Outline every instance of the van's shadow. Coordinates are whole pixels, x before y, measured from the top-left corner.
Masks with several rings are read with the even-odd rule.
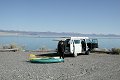
[[[57,53],[47,53],[43,54],[37,54],[36,56],[40,57],[38,56],[40,56],[53,57],[59,57],[59,54]],[[64,56],[65,58],[70,57],[74,57],[73,54],[64,54]],[[78,56],[85,55],[84,53],[80,53],[79,55],[78,53]]]

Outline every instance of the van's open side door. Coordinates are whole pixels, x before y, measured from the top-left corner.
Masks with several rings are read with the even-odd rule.
[[[98,48],[98,40],[96,39],[90,39],[88,40],[87,41],[87,45],[90,50],[95,49],[93,48]]]

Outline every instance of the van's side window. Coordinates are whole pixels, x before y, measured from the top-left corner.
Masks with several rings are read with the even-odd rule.
[[[75,45],[76,44],[80,44],[80,40],[74,40]]]

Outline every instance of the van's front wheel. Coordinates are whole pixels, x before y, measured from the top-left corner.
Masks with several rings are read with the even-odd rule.
[[[73,56],[76,57],[77,57],[77,53],[73,53]]]

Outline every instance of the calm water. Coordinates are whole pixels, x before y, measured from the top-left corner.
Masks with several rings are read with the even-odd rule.
[[[25,46],[25,49],[28,50],[36,50],[42,47],[45,47],[51,49],[56,49],[57,45],[57,41],[53,41],[58,38],[41,38],[33,37],[19,36],[0,36],[0,45],[6,45],[12,43],[10,44],[15,43],[21,46]],[[99,46],[101,48],[105,48],[109,49],[114,48],[120,48],[120,38],[98,38]]]
[[[16,43],[16,44],[21,46],[25,46],[25,49],[30,50],[35,50],[40,48],[43,47],[51,49],[55,49],[56,47],[57,42],[52,40],[54,39],[52,38],[37,38],[33,37],[19,36],[0,36],[0,45],[6,45],[12,43],[10,44],[15,43]]]

